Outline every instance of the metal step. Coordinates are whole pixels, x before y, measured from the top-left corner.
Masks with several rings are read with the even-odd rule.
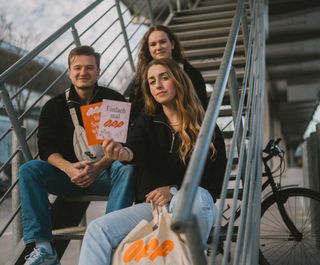
[[[218,75],[218,70],[211,70],[213,71],[208,71],[202,72],[202,75],[206,83],[214,83]],[[242,80],[244,75],[244,69],[242,68],[238,69],[236,69],[236,75],[238,80]],[[241,84],[240,82],[239,84]]]
[[[207,29],[192,30],[189,30],[175,33],[178,37],[180,41],[188,40],[192,39],[191,40],[203,38],[216,37],[224,37],[228,36],[230,29],[230,27],[226,27],[214,28],[208,29],[205,27],[203,27]],[[242,30],[240,27],[240,30],[239,34],[242,34]]]
[[[233,131],[222,131],[222,134],[225,139],[231,139],[233,136]]]
[[[213,13],[207,13],[195,15],[191,15],[176,17],[173,18],[170,23],[170,26],[185,23],[189,23],[193,22],[209,20],[225,18],[233,18],[235,13],[235,8],[234,10],[217,12]]]
[[[233,19],[234,18],[221,18],[223,19],[218,19],[202,21],[187,23],[182,24],[170,25],[170,29],[176,33],[179,32],[187,30],[193,30],[207,28],[211,28],[216,29],[220,27],[224,27],[228,26],[230,29]]]
[[[218,70],[220,66],[222,61],[222,57],[217,57],[219,58],[215,58],[203,60],[189,60],[190,64],[200,71],[203,71]],[[232,65],[236,68],[242,68],[244,69],[245,64],[245,60],[246,60],[244,56],[237,56],[233,58]]]
[[[182,46],[184,50],[189,50],[193,48],[206,48],[220,46],[226,46],[227,41],[228,37],[227,36],[224,36],[220,37],[210,37],[201,39],[193,40],[187,40],[181,41]],[[243,44],[243,37],[242,35],[238,37],[237,44],[239,44],[239,45]]]
[[[187,60],[200,59],[205,59],[209,58],[222,57],[223,54],[225,50],[225,47],[219,47],[215,48],[211,48],[199,49],[195,49],[187,51],[184,52],[185,56],[189,59]],[[244,46],[242,45],[240,45],[235,48],[235,55],[244,55]]]
[[[232,116],[232,112],[231,108],[228,108],[224,109],[220,109],[219,116],[220,117],[228,117]]]
[[[72,227],[57,229],[52,231],[53,238],[56,240],[82,240],[85,232],[86,230],[86,226],[74,226]]]
[[[209,13],[207,14],[215,14],[213,13],[228,11],[237,9],[236,8],[236,3],[220,3],[218,4],[214,4],[216,5],[202,7],[200,6],[194,9],[184,10],[176,13],[176,17],[180,17],[192,15],[197,15]]]
[[[199,6],[198,4],[197,8],[204,7],[208,7],[217,5],[228,4],[232,4],[236,5],[236,0],[219,0],[211,1],[213,0],[209,0],[207,1],[200,1]],[[245,3],[246,6],[249,6],[249,2],[247,0]]]

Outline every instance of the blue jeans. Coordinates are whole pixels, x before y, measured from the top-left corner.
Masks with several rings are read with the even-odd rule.
[[[152,212],[152,208],[150,203],[140,203],[124,209],[110,213],[97,219],[90,223],[85,234],[80,254],[79,265],[111,265],[112,255],[116,248],[125,236],[143,219],[150,221],[153,219]],[[206,244],[210,231],[216,219],[217,209],[209,192],[199,186],[193,207],[192,212],[196,215],[201,232],[201,237],[204,244]],[[169,211],[174,214],[176,201],[181,192],[178,192],[172,199],[169,205]]]
[[[48,199],[48,193],[60,196],[66,196],[68,197],[86,195],[109,195],[106,212],[110,212],[131,206],[134,200],[134,167],[131,165],[124,165],[118,161],[114,161],[111,166],[101,172],[92,185],[86,188],[82,188],[72,183],[67,175],[57,168],[45,161],[39,160],[32,160],[22,165],[19,170],[19,179],[21,202],[23,232],[24,242],[29,243],[38,240],[43,240],[52,241],[52,230],[50,206]]]

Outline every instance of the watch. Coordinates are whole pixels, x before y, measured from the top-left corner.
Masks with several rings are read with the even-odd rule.
[[[169,192],[173,197],[178,191],[177,186],[172,185],[171,187],[170,185]]]

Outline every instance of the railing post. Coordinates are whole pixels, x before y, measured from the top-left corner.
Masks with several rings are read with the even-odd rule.
[[[125,44],[127,51],[129,59],[130,64],[133,71],[135,72],[135,67],[131,51],[128,38],[127,35],[125,26],[121,11],[120,4],[119,0],[115,0],[118,16],[120,24],[122,31],[122,33],[124,37]]]
[[[248,26],[247,11],[245,5],[243,9],[242,22],[241,20],[242,25],[243,41],[244,45],[245,55],[247,56],[248,47],[249,39],[249,31]]]
[[[185,232],[186,236],[189,241],[188,245],[189,245],[191,257],[192,260],[194,265],[207,265],[206,258],[203,247],[204,249],[203,243],[201,237],[200,228],[198,223],[197,218],[195,215],[191,215],[191,219],[187,226],[187,228]]]
[[[151,21],[152,26],[155,26],[156,24],[154,17],[154,16],[152,8],[151,2],[150,0],[146,0],[147,4],[148,12],[149,13],[149,17]]]
[[[230,102],[233,120],[235,125],[237,117],[237,114],[239,110],[239,100],[238,85],[235,68],[231,67],[228,81],[230,97]],[[239,128],[239,133],[237,139],[237,147],[238,155],[239,155],[241,147],[242,141],[241,142],[243,131],[243,124],[241,120]],[[243,166],[241,172],[241,177],[243,181],[243,179],[245,171],[245,166]],[[246,161],[246,152],[244,149],[244,156],[243,161]]]
[[[26,141],[17,116],[12,103],[7,92],[5,88],[1,88],[0,90],[0,94],[2,97],[7,113],[12,125],[18,141],[20,145],[25,161],[27,161],[32,160],[32,156],[30,150]]]
[[[180,0],[176,0],[177,10],[179,13],[181,10],[181,4]]]
[[[174,11],[173,4],[172,6],[171,0],[166,0],[168,1],[168,5],[170,14],[172,14]]]
[[[72,25],[72,30],[71,30],[74,41],[74,42],[76,46],[77,47],[81,46],[81,42],[79,37],[77,29],[76,29],[75,25]]]
[[[19,212],[13,221],[12,236],[12,241],[13,249],[15,249],[22,237],[22,229],[21,216],[21,212]],[[18,178],[18,174],[20,165],[24,162],[22,155],[20,150],[12,160],[12,166],[11,170],[12,180],[12,184],[15,183]],[[16,210],[20,205],[20,200],[19,185],[17,185],[13,188],[12,193],[12,212],[15,212]],[[19,144],[16,136],[13,132],[12,137],[12,153],[13,153],[19,148]],[[21,130],[23,135],[25,135],[26,129],[22,127]]]

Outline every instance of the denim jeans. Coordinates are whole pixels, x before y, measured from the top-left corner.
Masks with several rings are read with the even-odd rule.
[[[134,200],[134,178],[133,180],[134,168],[132,165],[124,165],[118,161],[114,161],[111,166],[101,172],[92,185],[86,188],[82,188],[72,183],[67,175],[57,168],[45,161],[37,160],[32,160],[22,165],[19,170],[19,180],[21,201],[23,232],[24,242],[29,243],[38,240],[52,240],[52,230],[50,206],[48,198],[48,193],[60,196],[66,196],[70,197],[84,195],[109,195],[106,212],[110,212],[130,206],[131,206]]]
[[[125,236],[143,219],[150,221],[153,219],[152,212],[152,208],[150,203],[140,203],[124,209],[110,213],[97,219],[90,223],[85,234],[80,254],[79,265],[110,265],[112,260],[112,255],[116,248]],[[192,212],[196,215],[201,232],[201,237],[204,244],[206,244],[210,231],[216,219],[217,209],[209,192],[199,186],[193,207]],[[178,192],[172,199],[169,205],[169,211],[174,214],[176,201],[181,192]]]

